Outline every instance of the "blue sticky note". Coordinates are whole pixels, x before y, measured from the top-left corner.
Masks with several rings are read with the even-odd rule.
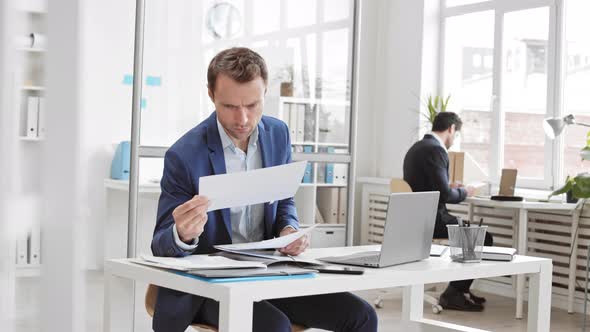
[[[133,75],[129,74],[125,74],[127,75],[124,75],[124,78],[122,83],[125,85],[132,85],[133,83]]]
[[[147,100],[146,98],[142,98],[141,101],[141,109],[143,109],[147,108]]]
[[[161,86],[162,81],[161,76],[149,76],[149,74],[146,78],[146,85],[149,86]]]

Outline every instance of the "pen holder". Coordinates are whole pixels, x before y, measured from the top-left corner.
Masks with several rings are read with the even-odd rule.
[[[468,227],[456,225],[447,225],[449,240],[450,254],[452,261],[465,263],[480,262],[481,260],[487,226],[474,226]]]

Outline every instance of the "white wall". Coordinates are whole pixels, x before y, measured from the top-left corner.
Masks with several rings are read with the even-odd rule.
[[[359,104],[358,140],[360,148],[358,154],[358,176],[401,177],[403,172],[402,166],[404,154],[418,138],[420,99],[421,95],[436,92],[438,36],[438,0],[417,0],[413,1],[395,0],[378,0],[376,1],[362,1],[362,17],[360,47]],[[427,17],[425,22],[425,8]]]
[[[418,112],[421,106],[420,96],[437,92],[438,51],[439,31],[438,16],[439,0],[379,0],[371,1],[363,0],[361,4],[361,28],[359,67],[359,95],[357,153],[357,177],[403,177],[403,159],[408,149],[419,137],[420,116]],[[360,203],[362,186],[357,186],[356,193],[355,220],[360,220]],[[358,243],[360,228],[358,224],[355,230],[355,242]]]
[[[106,192],[103,185],[104,179],[110,177],[110,163],[114,153],[113,144],[130,138],[131,118],[131,87],[122,84],[125,73],[132,73],[133,59],[133,43],[135,8],[135,2],[111,0],[97,1],[86,0],[81,7],[81,52],[80,56],[81,76],[84,83],[81,92],[80,106],[81,120],[84,131],[80,134],[84,136],[80,163],[87,187],[83,210],[83,215],[87,225],[86,232],[86,260],[87,268],[102,268],[104,227],[106,216]]]

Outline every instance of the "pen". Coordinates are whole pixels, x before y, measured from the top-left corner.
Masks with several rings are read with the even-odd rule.
[[[481,227],[483,222],[483,216],[480,220],[480,221],[478,226]]]

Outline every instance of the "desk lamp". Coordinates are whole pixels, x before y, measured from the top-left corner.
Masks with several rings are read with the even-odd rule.
[[[543,126],[545,133],[550,139],[554,139],[561,134],[567,125],[578,125],[588,127],[590,127],[590,125],[588,124],[576,122],[574,116],[571,114],[561,118],[558,117],[554,118],[548,118],[543,121]]]

